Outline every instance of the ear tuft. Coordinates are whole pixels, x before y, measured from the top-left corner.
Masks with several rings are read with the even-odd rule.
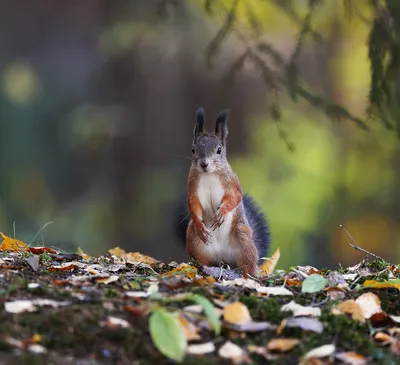
[[[196,123],[193,134],[193,143],[195,143],[197,137],[204,132],[204,109],[205,108],[201,107],[197,109],[196,114]]]
[[[227,123],[228,115],[228,110],[224,110],[219,113],[216,123],[215,131],[215,135],[221,140],[223,146],[225,146],[228,133]]]

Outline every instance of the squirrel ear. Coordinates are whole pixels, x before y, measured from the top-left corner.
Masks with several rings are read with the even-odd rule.
[[[193,138],[193,142],[195,142],[196,138],[201,134],[204,132],[204,110],[201,106],[196,112],[196,124],[194,129]]]
[[[225,111],[221,111],[218,117],[216,122],[215,133],[214,133],[221,141],[223,146],[225,146],[226,140],[228,133],[227,121],[228,117],[228,110],[223,110]]]

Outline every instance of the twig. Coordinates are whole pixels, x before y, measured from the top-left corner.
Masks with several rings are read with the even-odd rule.
[[[346,233],[350,238],[352,240],[353,244],[352,244],[349,242],[348,244],[353,248],[360,251],[365,253],[376,259],[381,259],[379,260],[385,261],[383,258],[362,248],[359,246],[352,236],[343,225],[340,225],[341,229],[342,227]]]

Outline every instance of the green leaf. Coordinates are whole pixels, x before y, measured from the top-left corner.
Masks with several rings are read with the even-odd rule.
[[[302,284],[302,292],[305,293],[314,293],[320,291],[327,285],[328,281],[327,279],[322,276],[318,274],[312,274],[305,279]]]
[[[157,349],[165,356],[178,362],[182,362],[186,352],[187,342],[183,326],[181,325],[177,316],[161,308],[159,308],[153,311],[149,319],[149,329],[152,340]]]
[[[213,304],[206,298],[202,296],[198,295],[191,295],[191,299],[195,302],[203,307],[204,312],[212,326],[216,335],[219,335],[221,331],[221,326],[219,316]]]

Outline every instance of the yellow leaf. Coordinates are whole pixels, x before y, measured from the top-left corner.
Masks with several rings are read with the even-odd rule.
[[[184,275],[190,279],[196,278],[195,277],[197,273],[197,268],[193,266],[187,265],[180,265],[180,266],[161,275],[164,277],[169,277],[177,275]]]
[[[184,329],[187,341],[199,340],[202,337],[199,334],[199,330],[193,323],[189,322],[186,318],[181,315],[178,316],[179,321]]]
[[[369,293],[365,293],[356,299],[356,301],[359,305],[362,311],[365,318],[368,319],[375,314],[378,313],[382,312],[382,309],[380,303],[380,299],[374,294],[370,292]]]
[[[135,253],[129,252],[131,253],[127,253],[125,257],[127,262],[128,263],[135,264],[140,263],[144,263],[148,265],[150,265],[154,264],[158,262],[159,261],[149,256],[143,255],[142,254],[138,252],[133,252]]]
[[[0,232],[0,234],[3,239],[2,243],[0,245],[0,250],[19,251],[25,251],[29,248],[28,247],[25,243],[19,240],[12,238],[9,237]]]
[[[347,300],[343,302],[332,308],[332,314],[339,315],[347,314],[351,315],[352,319],[355,320],[359,321],[363,324],[365,322],[365,318],[362,310],[359,304],[354,300]]]
[[[273,351],[286,352],[292,349],[292,348],[300,343],[300,339],[284,338],[281,338],[277,339],[273,339],[268,342],[267,347],[268,351]]]
[[[400,280],[391,280],[383,282],[379,282],[374,280],[366,280],[363,284],[364,287],[376,288],[380,289],[381,288],[386,288],[393,287],[398,289],[399,291],[400,289]]]
[[[260,266],[261,272],[263,275],[267,275],[271,274],[274,270],[278,261],[279,261],[280,256],[280,252],[279,247],[272,256],[268,259],[261,265]]]
[[[82,256],[83,258],[87,260],[91,258],[90,257],[88,254],[84,253],[82,249],[79,247],[78,246],[77,253],[77,254]]]
[[[126,253],[125,250],[122,249],[118,247],[114,247],[114,248],[108,250],[108,252],[112,255],[119,257],[125,257]]]
[[[224,307],[223,314],[224,320],[231,323],[235,324],[239,324],[248,323],[252,321],[252,319],[248,310],[248,309],[243,303],[239,302],[235,302]]]

